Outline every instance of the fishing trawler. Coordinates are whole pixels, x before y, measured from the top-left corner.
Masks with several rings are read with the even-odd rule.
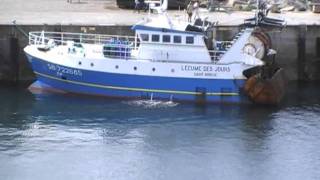
[[[132,29],[135,33],[134,37],[78,33],[54,32],[46,32],[42,31],[29,33],[29,44],[24,50],[38,79],[31,87],[54,89],[63,92],[67,92],[93,95],[144,99],[162,99],[174,101],[217,102],[246,102],[251,98],[243,90],[247,80],[254,75],[250,70],[262,67],[265,63],[262,59],[269,51],[266,44],[260,37],[266,37],[259,32],[255,26],[248,26],[238,33],[232,41],[215,41],[211,35],[215,24],[199,19],[193,23],[171,20],[166,13],[167,5],[167,0],[164,0],[160,7],[156,7],[158,14],[154,17],[148,17],[134,25]],[[256,18],[248,21],[256,24]]]

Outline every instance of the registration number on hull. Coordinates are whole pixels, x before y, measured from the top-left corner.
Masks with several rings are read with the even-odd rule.
[[[69,68],[62,66],[54,64],[47,64],[48,69],[51,71],[54,71],[58,74],[56,75],[67,74],[75,76],[82,76],[82,71],[77,69]]]

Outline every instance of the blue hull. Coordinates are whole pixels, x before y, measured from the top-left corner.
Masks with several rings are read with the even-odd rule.
[[[244,84],[244,80],[224,79],[216,79],[214,80],[206,79],[161,77],[121,74],[74,69],[54,64],[34,57],[28,56],[30,62],[31,62],[34,73],[37,75],[38,83],[43,84],[50,87],[68,92],[95,95],[134,98],[140,98],[149,99],[152,95],[154,99],[169,99],[181,101],[212,102],[222,102],[231,103],[248,102],[248,98],[241,93],[241,89]]]

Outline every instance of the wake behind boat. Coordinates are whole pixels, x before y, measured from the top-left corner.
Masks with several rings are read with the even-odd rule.
[[[258,73],[251,73],[251,69],[259,68],[265,64],[262,60],[269,50],[266,35],[259,31],[255,26],[246,28],[237,34],[232,41],[215,41],[211,35],[215,24],[199,19],[192,24],[186,22],[170,20],[166,12],[167,0],[157,9],[159,13],[156,17],[149,17],[133,26],[135,33],[134,37],[78,33],[50,32],[29,32],[29,44],[24,50],[32,67],[34,72],[37,76],[37,81],[32,85],[42,88],[51,88],[59,91],[86,94],[144,99],[164,99],[177,101],[216,102],[247,102],[249,98],[243,90],[248,78]]]

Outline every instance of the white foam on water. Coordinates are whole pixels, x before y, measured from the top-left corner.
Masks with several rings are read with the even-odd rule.
[[[178,105],[179,104],[172,101],[168,101],[154,100],[135,100],[131,101],[127,101],[123,103],[127,104],[131,106],[134,106],[146,108],[161,108],[174,107]]]

